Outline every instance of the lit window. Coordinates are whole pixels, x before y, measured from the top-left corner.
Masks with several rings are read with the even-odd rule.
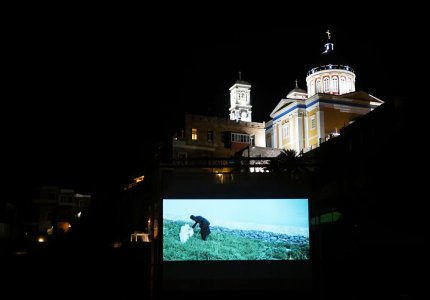
[[[316,85],[317,93],[320,93],[322,91],[321,87],[322,89],[321,84],[321,79],[319,79],[316,81]]]
[[[315,115],[312,115],[310,119],[311,121],[311,129],[315,129],[316,127]]]
[[[329,79],[330,78],[326,77],[324,79],[324,93],[328,93],[329,91]]]
[[[342,94],[346,92],[346,84],[345,77],[341,77],[340,80],[340,94]]]
[[[332,90],[334,93],[338,93],[339,91],[338,81],[338,77],[337,76],[333,76],[335,77],[332,77]]]
[[[196,128],[192,128],[192,140],[197,140],[198,138],[197,129]]]
[[[310,92],[312,96],[315,92],[315,82],[316,81],[312,80],[311,85],[311,92]]]

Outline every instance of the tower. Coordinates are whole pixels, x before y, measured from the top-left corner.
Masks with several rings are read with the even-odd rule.
[[[353,69],[344,62],[335,54],[334,45],[331,39],[331,34],[328,29],[326,32],[327,36],[327,40],[324,46],[324,50],[321,55],[321,59],[316,67],[313,68],[308,71],[306,79],[308,94],[308,98],[318,93],[340,95],[356,91],[355,90],[355,80],[356,76]]]
[[[239,78],[231,88],[230,86],[230,103],[231,105],[229,109],[230,113],[230,120],[250,122],[252,121],[252,106],[250,100],[250,92],[251,86],[248,82],[241,80],[241,72],[239,72]]]

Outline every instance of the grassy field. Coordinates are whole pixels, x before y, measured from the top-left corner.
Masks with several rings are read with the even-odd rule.
[[[186,243],[181,243],[179,239],[180,227],[187,223],[180,221],[163,220],[163,259],[168,261],[189,260],[304,260],[309,259],[309,244],[292,244],[277,242],[272,242],[261,239],[246,238],[230,232],[223,232],[216,229],[216,227],[211,227],[212,232],[208,237],[206,241],[202,240],[197,226],[192,237]]]

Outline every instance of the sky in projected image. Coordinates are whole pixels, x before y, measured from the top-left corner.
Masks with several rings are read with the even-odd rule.
[[[199,215],[208,219],[212,226],[219,226],[233,229],[254,230],[268,231],[287,234],[309,236],[308,199],[165,199],[163,202],[163,218],[171,220],[180,220],[188,222],[191,226],[194,222],[190,219],[190,215]]]

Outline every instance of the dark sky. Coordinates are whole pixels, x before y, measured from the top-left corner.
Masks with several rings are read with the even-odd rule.
[[[9,24],[6,29],[5,82],[9,91],[3,98],[3,123],[6,175],[14,184],[12,188],[31,186],[42,184],[57,184],[90,193],[94,187],[112,186],[145,169],[145,163],[160,141],[170,136],[183,119],[185,112],[228,116],[229,100],[229,87],[236,81],[238,70],[242,71],[243,78],[252,84],[251,98],[254,121],[268,121],[271,110],[294,86],[294,79],[298,79],[301,88],[305,88],[306,73],[321,52],[326,37],[325,31],[329,28],[332,33],[335,50],[347,59],[357,74],[356,87],[386,101],[407,95],[409,88],[401,74],[409,71],[418,61],[414,48],[418,42],[401,23],[385,24],[374,23],[364,26],[348,26],[328,23],[310,24],[303,22],[255,22],[246,26],[232,22],[199,19],[183,23],[178,19],[153,23],[143,21],[129,22],[112,18],[107,23],[94,19],[68,18],[59,17]]]

